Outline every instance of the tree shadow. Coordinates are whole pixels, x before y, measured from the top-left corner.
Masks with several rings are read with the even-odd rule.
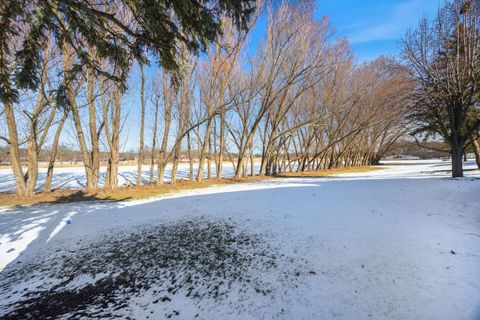
[[[77,202],[83,202],[87,201],[94,202],[92,201],[112,202],[116,202],[125,201],[133,198],[130,196],[112,197],[113,196],[86,193],[83,191],[77,191],[70,194],[62,195],[53,200],[41,201],[38,203],[39,205],[46,204],[61,204]]]

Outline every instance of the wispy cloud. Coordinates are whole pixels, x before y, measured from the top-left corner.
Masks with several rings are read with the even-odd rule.
[[[393,40],[400,39],[405,33],[407,29],[415,26],[419,19],[423,16],[434,11],[440,0],[407,0],[392,6],[391,12],[383,16],[367,17],[354,25],[349,25],[347,33],[350,43],[355,44],[383,40]]]

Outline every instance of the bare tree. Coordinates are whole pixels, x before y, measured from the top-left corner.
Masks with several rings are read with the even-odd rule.
[[[480,44],[479,9],[478,4],[468,0],[455,0],[446,2],[433,21],[422,20],[417,29],[408,32],[403,44],[403,54],[405,62],[411,71],[411,76],[416,82],[416,89],[413,96],[415,103],[411,117],[417,122],[413,134],[438,134],[450,145],[452,161],[452,177],[463,177],[463,154],[465,146],[473,132],[480,126],[480,117],[471,115],[476,108],[480,91],[479,83],[480,79]]]
[[[53,104],[53,76],[50,71],[55,67],[56,59],[56,53],[50,41],[50,37],[47,37],[44,44],[43,55],[40,63],[41,67],[41,72],[37,89],[29,98],[29,92],[23,92],[24,96],[28,98],[16,107],[22,111],[15,114],[15,105],[12,101],[4,103],[4,110],[7,126],[8,137],[0,137],[2,140],[6,141],[9,146],[10,162],[15,179],[17,195],[34,195],[38,177],[38,157],[45,143],[50,127],[52,126],[57,108]],[[27,147],[27,168],[26,173],[23,172],[20,152],[20,148],[23,143],[22,138],[18,132],[18,125],[21,125],[26,122],[26,132],[28,132],[26,139]],[[6,63],[2,68],[8,68],[8,58],[5,53],[2,63]],[[22,113],[26,121],[20,121]],[[16,43],[12,42],[13,48]]]

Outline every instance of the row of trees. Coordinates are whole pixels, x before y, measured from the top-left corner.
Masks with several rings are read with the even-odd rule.
[[[356,64],[347,40],[335,38],[327,19],[314,19],[312,4],[282,5],[268,11],[268,25],[264,41],[253,57],[244,49],[256,18],[245,19],[251,7],[247,5],[236,7],[228,1],[216,3],[222,32],[201,56],[196,55],[194,41],[206,45],[211,33],[199,36],[196,32],[215,32],[208,30],[182,29],[173,35],[175,55],[170,58],[158,45],[156,37],[146,32],[148,25],[140,16],[152,14],[152,8],[131,7],[133,2],[114,2],[93,8],[94,0],[74,14],[75,6],[67,8],[44,1],[26,6],[27,11],[46,10],[53,15],[42,32],[45,36],[35,49],[41,55],[28,74],[33,78],[38,70],[36,82],[25,87],[23,81],[30,63],[22,52],[29,48],[34,26],[24,26],[2,46],[2,73],[8,73],[2,84],[2,104],[7,134],[1,138],[9,145],[10,162],[16,180],[17,194],[30,195],[37,189],[39,151],[49,148],[50,159],[44,191],[50,192],[57,151],[66,123],[71,123],[79,147],[87,178],[86,189],[91,192],[99,187],[101,151],[109,154],[104,186],[112,189],[118,187],[118,171],[122,128],[134,125],[124,113],[126,92],[124,85],[133,63],[140,67],[141,79],[137,97],[140,120],[137,184],[142,184],[142,172],[147,165],[149,183],[163,184],[166,165],[171,164],[171,183],[175,184],[181,155],[186,154],[189,162],[189,179],[201,181],[206,177],[222,177],[223,162],[232,161],[235,178],[250,175],[273,175],[291,171],[302,171],[375,164],[406,131],[407,114],[409,110],[408,95],[413,89],[411,79],[403,67],[392,60],[382,57],[368,64]],[[102,24],[102,35],[76,24],[79,12]],[[137,51],[144,49],[159,56],[163,67],[152,73],[146,73],[148,59]],[[132,25],[123,23],[133,16],[145,25],[131,31]],[[26,172],[23,167],[19,151],[23,144],[27,149]],[[106,43],[99,43],[86,32],[109,39]],[[165,9],[168,14],[179,14],[174,5]],[[169,28],[177,28],[183,19],[174,19]],[[259,169],[255,170],[255,154],[261,155]],[[118,37],[123,43],[119,48],[114,48]],[[113,48],[120,57],[110,57]],[[51,31],[68,32],[64,36]],[[87,2],[68,1],[80,5]],[[188,30],[191,36],[182,38]]]

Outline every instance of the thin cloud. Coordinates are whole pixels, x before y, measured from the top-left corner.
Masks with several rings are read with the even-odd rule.
[[[356,44],[374,41],[387,40],[393,40],[400,39],[405,33],[408,28],[415,26],[419,19],[423,16],[434,11],[438,7],[439,1],[437,0],[407,0],[392,7],[391,14],[388,14],[382,17],[375,17],[375,19],[367,19],[363,21],[363,27],[357,25],[354,31],[348,33],[349,43]]]

